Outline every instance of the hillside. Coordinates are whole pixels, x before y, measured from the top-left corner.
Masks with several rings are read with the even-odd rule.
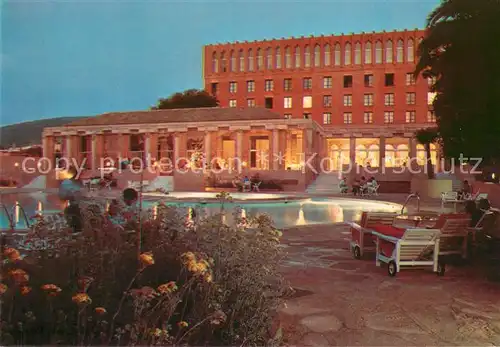
[[[14,144],[17,146],[23,146],[33,144],[41,144],[41,136],[43,128],[47,127],[60,126],[84,117],[62,117],[58,118],[46,119],[41,120],[26,122],[0,127],[0,146],[4,148],[12,146]]]

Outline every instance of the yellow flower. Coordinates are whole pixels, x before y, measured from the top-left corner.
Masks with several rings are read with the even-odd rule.
[[[188,262],[197,260],[196,259],[196,256],[191,252],[187,252],[181,255],[182,259],[183,257],[184,262],[188,263]]]
[[[7,285],[6,285],[2,283],[0,283],[0,295],[2,295],[6,292],[8,288]]]
[[[140,253],[139,259],[142,265],[145,266],[149,266],[154,264],[154,260],[152,252],[146,252],[141,254]]]
[[[160,337],[162,333],[162,330],[158,328],[155,329],[151,331],[153,332],[151,332],[153,336],[158,337]]]
[[[20,260],[21,258],[19,251],[13,248],[6,248],[4,251],[4,256],[8,258],[11,262],[14,262]]]
[[[45,291],[51,296],[56,296],[62,291],[61,288],[53,284],[46,284],[42,286],[41,289]]]
[[[172,281],[168,282],[168,283],[160,285],[157,289],[158,292],[162,294],[164,294],[172,292],[177,290],[178,288],[175,282]]]
[[[19,284],[25,283],[29,281],[29,276],[24,270],[20,269],[14,269],[16,270],[11,270],[9,273],[13,278],[16,283]]]
[[[89,296],[85,293],[78,293],[72,297],[72,301],[76,303],[77,304],[90,304],[92,301]]]
[[[28,286],[22,286],[20,289],[20,291],[22,295],[26,295],[31,292],[32,288]]]
[[[213,280],[212,274],[211,274],[208,272],[204,274],[204,279],[207,283],[211,283]]]
[[[96,313],[100,315],[103,315],[107,313],[106,309],[102,307],[96,307],[95,310]]]
[[[180,321],[179,323],[178,321],[178,325],[180,328],[184,328],[188,327],[189,324],[185,321]]]

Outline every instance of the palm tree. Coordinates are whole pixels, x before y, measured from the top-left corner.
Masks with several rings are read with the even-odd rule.
[[[431,158],[431,152],[430,147],[431,143],[435,142],[439,137],[436,129],[430,128],[425,129],[420,129],[415,133],[415,137],[420,144],[424,145],[426,153],[426,162],[428,178],[433,180],[435,176],[434,174],[434,170]]]
[[[416,76],[431,77],[435,78],[431,88],[437,95],[433,103],[440,135],[443,143],[445,157],[459,157],[461,153],[466,157],[482,157],[486,163],[500,157],[500,138],[498,134],[500,130],[500,104],[497,99],[500,92],[500,29],[499,21],[500,15],[500,0],[442,0],[440,5],[427,17],[427,33],[419,45],[419,59],[415,72]]]

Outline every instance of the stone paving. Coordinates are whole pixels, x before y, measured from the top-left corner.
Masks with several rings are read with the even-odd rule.
[[[296,291],[292,297],[287,299],[279,314],[283,335],[287,345],[308,346],[363,345],[368,346],[418,346],[429,345],[452,346],[477,346],[500,345],[500,284],[486,281],[479,271],[471,266],[448,267],[444,277],[439,277],[429,269],[402,270],[395,278],[388,277],[386,267],[375,267],[374,255],[367,254],[364,260],[354,260],[348,249],[349,229],[346,224],[295,227],[284,232],[283,243],[287,256],[282,268],[282,273]]]

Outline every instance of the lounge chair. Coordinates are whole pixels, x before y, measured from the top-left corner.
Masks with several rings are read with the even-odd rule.
[[[431,266],[434,272],[441,276],[444,275],[445,269],[444,263],[439,262],[440,232],[438,229],[405,229],[394,228],[389,236],[387,232],[374,232],[372,233],[376,240],[376,265],[380,266],[382,262],[388,264],[388,275],[393,277],[400,271],[402,267],[425,266]]]
[[[350,223],[351,229],[351,239],[349,245],[351,251],[352,251],[354,258],[361,259],[366,251],[375,251],[375,245],[371,234],[374,229],[381,225],[393,225],[397,215],[396,213],[368,212],[363,212],[361,219],[360,224],[354,223],[355,222]]]
[[[441,229],[440,240],[440,255],[446,255],[459,254],[463,259],[467,258],[468,228],[470,224],[470,218],[464,218],[460,219],[454,218],[448,218]]]
[[[374,184],[376,185],[369,185],[367,188],[367,194],[370,195],[374,195],[378,196],[378,190],[380,186],[379,184]]]
[[[441,195],[441,207],[444,208],[445,204],[449,203],[453,203],[455,211],[456,211],[456,207],[457,203],[460,203],[464,201],[462,200],[460,200],[458,196],[458,192],[451,191],[449,192],[443,192]]]
[[[260,181],[252,184],[252,189],[257,192],[261,191],[259,189],[259,188],[262,182],[263,181]]]

